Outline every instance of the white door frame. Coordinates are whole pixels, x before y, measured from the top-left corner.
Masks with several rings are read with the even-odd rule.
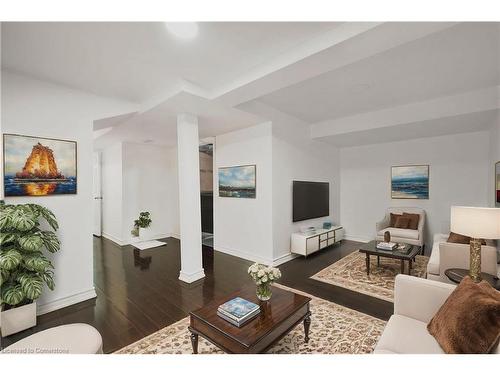
[[[100,151],[94,151],[93,154],[93,221],[93,235],[101,238],[102,232],[102,155]]]

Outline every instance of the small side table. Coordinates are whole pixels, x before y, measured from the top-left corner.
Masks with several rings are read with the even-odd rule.
[[[445,270],[445,274],[449,280],[456,283],[460,283],[463,278],[469,274],[469,270],[465,269],[454,268]],[[486,281],[496,289],[496,290],[500,290],[500,281],[497,276],[486,273],[481,273],[481,278]]]

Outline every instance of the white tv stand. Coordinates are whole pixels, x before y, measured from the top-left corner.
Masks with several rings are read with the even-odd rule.
[[[342,226],[333,226],[329,229],[316,229],[315,233],[307,234],[300,232],[293,233],[291,237],[291,252],[297,254],[305,256],[309,255],[321,249],[325,248],[341,241],[344,237],[344,230]]]

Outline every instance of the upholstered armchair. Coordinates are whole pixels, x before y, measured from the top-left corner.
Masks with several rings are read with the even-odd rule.
[[[393,207],[386,210],[385,217],[381,221],[376,223],[376,241],[384,241],[384,232],[389,231],[391,235],[391,241],[405,243],[421,247],[423,252],[425,245],[424,241],[425,239],[424,227],[425,229],[425,212],[422,208],[408,207]],[[391,213],[400,215],[404,213],[419,214],[419,220],[418,227],[416,230],[410,229],[395,228],[390,226],[390,215]]]

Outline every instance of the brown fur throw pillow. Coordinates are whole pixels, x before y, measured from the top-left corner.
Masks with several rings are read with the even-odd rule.
[[[447,242],[454,243],[465,244],[469,244],[470,242],[470,237],[459,234],[452,232],[451,231],[447,241]]]
[[[459,234],[452,232],[451,231],[447,241],[447,242],[452,243],[466,244],[470,244],[471,237]],[[486,242],[483,238],[481,241],[481,245],[486,245]]]
[[[401,216],[397,218],[394,226],[396,228],[407,229],[409,225],[410,220],[409,218],[404,216]]]
[[[446,353],[459,354],[473,353],[480,354],[490,353],[497,346],[500,336],[500,293],[485,281],[474,283],[467,275],[443,304],[427,326],[428,331],[438,342],[441,347]]]
[[[408,229],[417,230],[418,228],[420,217],[420,215],[419,214],[415,214],[409,213],[404,212],[403,215],[404,217],[408,217],[410,221],[408,227]]]
[[[402,216],[403,215],[399,214],[390,213],[390,225],[388,226],[393,227],[395,227],[395,225],[397,218]]]

